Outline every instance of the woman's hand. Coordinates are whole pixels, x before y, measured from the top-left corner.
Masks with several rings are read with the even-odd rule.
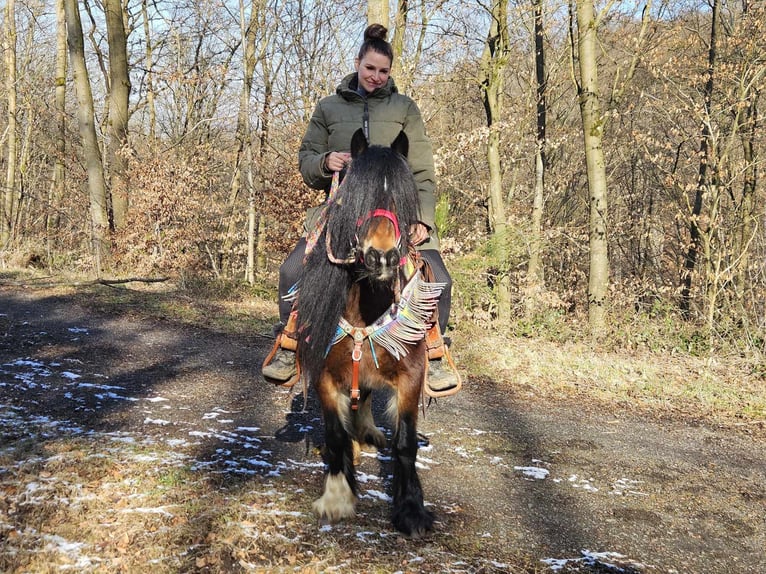
[[[341,171],[351,162],[351,154],[344,152],[330,152],[325,157],[325,167],[326,171],[331,172]]]
[[[417,246],[423,243],[429,239],[429,231],[427,226],[421,223],[416,223],[411,225],[409,230],[410,240],[413,245]]]

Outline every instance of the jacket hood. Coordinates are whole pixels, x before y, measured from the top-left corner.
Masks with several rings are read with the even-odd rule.
[[[347,100],[351,100],[363,97],[357,92],[358,82],[358,74],[355,72],[344,77],[336,89],[337,94]],[[389,77],[387,83],[373,92],[368,94],[368,98],[387,97],[394,93],[399,93],[393,78]]]

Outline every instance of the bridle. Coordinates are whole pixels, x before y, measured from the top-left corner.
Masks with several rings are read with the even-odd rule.
[[[357,232],[368,220],[378,217],[382,217],[388,219],[393,225],[395,237],[395,248],[402,253],[402,237],[398,219],[395,213],[390,210],[381,208],[377,208],[369,212],[357,220]],[[346,258],[340,258],[335,255],[332,247],[330,233],[326,233],[326,250],[328,259],[334,264],[343,265],[352,265],[362,260],[363,254],[359,242],[358,233],[355,237],[350,249],[349,254]],[[406,254],[402,254],[398,263],[401,267],[406,261]],[[387,184],[384,178],[384,186]]]

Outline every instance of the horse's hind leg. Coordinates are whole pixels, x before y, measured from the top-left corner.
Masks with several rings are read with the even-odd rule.
[[[356,483],[352,458],[352,440],[347,430],[348,398],[340,395],[330,377],[324,376],[317,389],[323,411],[325,430],[325,454],[328,467],[322,496],[313,503],[313,509],[320,519],[335,522],[353,516],[356,499]]]
[[[372,392],[366,391],[362,395],[357,412],[354,419],[354,429],[356,439],[354,443],[354,465],[359,464],[358,453],[366,444],[381,450],[386,447],[386,439],[384,434],[380,429],[375,426],[374,418],[372,414]]]
[[[416,426],[417,422],[419,385],[415,386],[410,380],[397,388],[398,416],[393,443],[394,476],[393,485],[393,509],[392,522],[398,530],[409,536],[420,537],[432,530],[434,518],[432,513],[425,509],[421,484],[416,471],[416,461],[418,442]]]

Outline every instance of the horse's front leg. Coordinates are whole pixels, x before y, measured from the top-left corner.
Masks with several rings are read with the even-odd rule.
[[[394,477],[393,482],[393,509],[392,522],[396,529],[409,536],[418,537],[425,535],[433,529],[434,515],[424,507],[423,494],[420,481],[416,470],[416,460],[418,445],[417,426],[418,403],[422,381],[422,376],[398,381],[396,396],[398,415],[393,444]]]
[[[353,464],[352,439],[348,431],[349,423],[349,398],[339,391],[333,379],[325,371],[316,387],[322,408],[325,428],[325,456],[328,467],[322,496],[313,503],[313,509],[320,519],[335,522],[354,516],[357,488]]]

